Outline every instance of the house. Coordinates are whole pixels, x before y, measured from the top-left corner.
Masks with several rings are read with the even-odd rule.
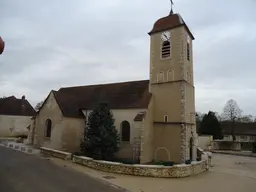
[[[12,96],[11,97],[1,98],[0,99],[0,137],[9,137],[16,136],[27,135],[28,129],[27,129],[31,123],[31,117],[36,115],[36,113],[34,109],[24,96],[23,95],[21,99],[17,99],[16,97]]]
[[[237,142],[245,143],[249,143],[256,142],[256,123],[240,123],[238,122],[234,124],[234,134]],[[232,136],[232,123],[223,123],[222,121],[221,125],[222,131],[224,137],[223,140],[226,141],[233,141]]]
[[[189,159],[195,160],[197,155],[196,153],[197,137],[195,119],[195,103],[193,63],[193,47],[192,43],[194,37],[186,24],[180,14],[174,14],[171,11],[168,16],[161,18],[154,24],[153,29],[149,32],[150,38],[150,64],[149,69],[150,79],[127,82],[61,88],[56,91],[52,90],[49,94],[38,113],[33,124],[32,130],[34,130],[33,138],[33,144],[38,147],[42,146],[65,151],[73,152],[78,151],[84,128],[88,115],[98,103],[103,96],[108,102],[113,114],[115,121],[115,125],[122,138],[121,150],[116,154],[122,158],[139,159],[141,164],[159,160],[166,161],[184,162]]]
[[[212,144],[213,149],[216,150],[229,150],[242,151],[240,150],[252,151],[253,149],[253,145],[256,141],[256,123],[242,123],[236,122],[234,125],[234,129],[232,130],[233,126],[231,122],[221,122],[220,124],[222,131],[223,135],[223,139],[221,140],[214,140]],[[235,141],[233,141],[232,133],[232,131],[235,137]]]

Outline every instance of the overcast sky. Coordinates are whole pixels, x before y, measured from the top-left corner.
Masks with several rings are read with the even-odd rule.
[[[0,0],[0,34],[6,42],[6,48],[4,54],[0,56],[0,96],[7,96],[14,95],[19,98],[24,94],[33,105],[45,98],[52,89],[58,90],[60,87],[103,83],[149,79],[149,38],[148,33],[157,19],[170,13],[170,0],[109,0],[105,1],[87,0]],[[196,95],[196,110],[202,112],[210,110],[221,112],[223,107],[228,99],[235,99],[245,114],[256,115],[256,64],[255,60],[256,52],[256,0],[176,0],[174,11],[180,13],[196,38],[194,45],[194,60]]]

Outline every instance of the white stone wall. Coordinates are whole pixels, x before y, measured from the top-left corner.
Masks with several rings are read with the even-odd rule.
[[[16,116],[0,115],[0,137],[5,137],[16,136],[22,134],[26,134],[27,136],[28,132],[27,128],[31,123],[31,116]]]
[[[198,136],[198,147],[202,148],[204,150],[208,150],[209,148],[210,145],[211,147],[211,136]]]

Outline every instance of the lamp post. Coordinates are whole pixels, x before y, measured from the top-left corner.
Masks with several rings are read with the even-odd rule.
[[[1,37],[0,35],[0,56],[3,52],[5,47],[5,43]]]

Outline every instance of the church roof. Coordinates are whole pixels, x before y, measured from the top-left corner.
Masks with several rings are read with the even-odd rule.
[[[136,81],[106,84],[93,85],[73,87],[62,88],[57,91],[52,91],[60,108],[64,116],[69,117],[83,117],[81,110],[85,109],[92,110],[98,103],[102,99],[108,103],[111,109],[124,109],[147,108],[151,98],[151,94],[149,92],[149,80],[144,80],[140,81]]]
[[[170,14],[166,17],[164,17],[155,22],[153,29],[149,32],[149,36],[150,35],[154,33],[160,32],[171,29],[176,28],[182,26],[184,26],[190,35],[193,40],[195,38],[187,26],[185,22],[181,16],[179,15],[181,14]]]
[[[22,99],[17,99],[16,97],[12,96],[11,97],[1,98],[0,99],[0,115],[6,115],[23,116],[34,116],[36,115],[36,111],[34,109],[30,104],[25,98],[23,95]]]

